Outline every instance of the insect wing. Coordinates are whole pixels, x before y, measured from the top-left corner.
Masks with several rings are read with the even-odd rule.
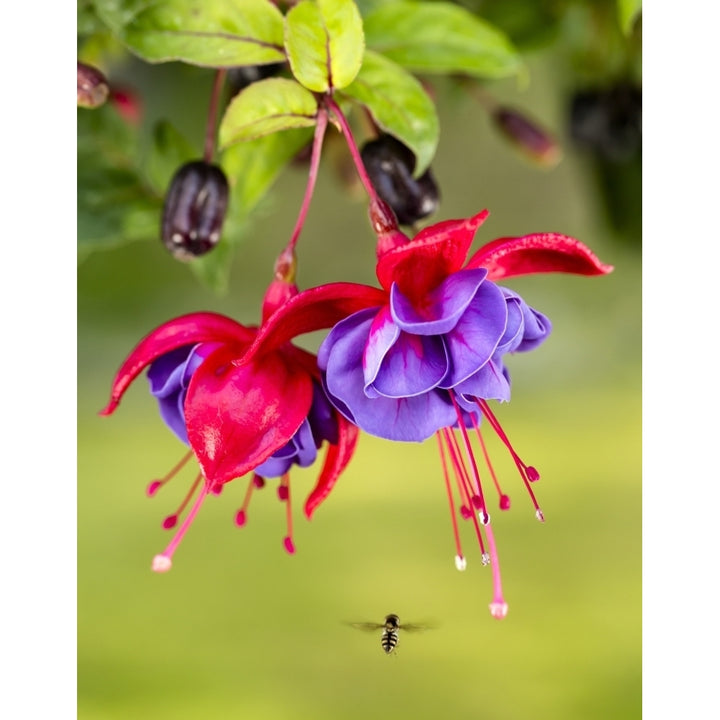
[[[358,622],[351,622],[347,624],[354,628],[364,631],[375,631],[381,629],[385,627],[384,623]]]
[[[428,630],[433,629],[434,626],[430,624],[424,624],[410,623],[406,624],[401,624],[399,629],[404,632],[415,632],[424,631]]]

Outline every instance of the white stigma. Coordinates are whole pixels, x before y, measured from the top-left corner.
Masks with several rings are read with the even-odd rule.
[[[460,555],[455,555],[455,563],[457,570],[462,572],[466,569],[467,565],[467,561],[464,557]]]
[[[503,602],[493,602],[489,604],[490,613],[493,617],[497,619],[502,619],[506,616],[508,611],[508,607],[507,603]]]
[[[486,552],[482,554],[482,562],[483,566],[485,566],[489,565],[491,561],[491,557],[489,553],[487,552]]]
[[[541,509],[538,508],[535,513],[537,519],[541,522],[545,522],[545,518],[543,513]]]
[[[164,555],[160,554],[154,557],[152,563],[152,570],[155,572],[166,572],[170,570],[172,566],[172,560],[168,557]]]

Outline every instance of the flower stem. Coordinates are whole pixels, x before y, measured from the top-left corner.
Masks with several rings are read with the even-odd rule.
[[[327,110],[323,107],[319,107],[318,114],[315,130],[307,184],[304,199],[294,229],[287,247],[286,252],[292,254],[302,230],[313,194],[317,178],[323,140],[328,120]]]
[[[363,186],[373,202],[378,202],[378,196],[368,176],[358,148],[347,120],[338,105],[329,95],[326,99],[327,105],[330,109],[340,125],[348,146],[350,153]]]
[[[205,142],[203,159],[208,163],[212,162],[215,150],[216,142],[216,134],[217,114],[220,96],[226,73],[225,69],[221,68],[216,73],[212,90],[206,128]]]

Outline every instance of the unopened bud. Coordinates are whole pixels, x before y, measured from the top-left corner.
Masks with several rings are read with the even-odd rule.
[[[77,106],[87,108],[96,108],[102,105],[107,99],[109,95],[109,87],[106,79],[102,72],[96,68],[77,61]]]
[[[361,157],[369,178],[378,194],[393,210],[398,222],[403,225],[411,225],[436,211],[439,203],[439,189],[429,168],[417,180],[413,176],[417,159],[410,149],[391,135],[383,134],[374,140],[367,142],[361,150]]]
[[[560,161],[562,154],[560,147],[554,137],[546,130],[533,120],[523,113],[517,110],[501,106],[493,111],[492,118],[496,126],[510,142],[532,160],[546,167],[553,167]]]
[[[192,161],[182,166],[176,173],[171,182],[165,199],[161,229],[161,235],[164,246],[178,259],[185,261],[204,254],[213,248],[219,240],[228,202],[228,183],[224,173],[219,167],[203,161]]]

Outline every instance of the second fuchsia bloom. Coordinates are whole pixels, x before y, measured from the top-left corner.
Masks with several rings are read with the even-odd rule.
[[[450,504],[456,545],[456,566],[462,570],[467,565],[460,543],[451,478],[456,482],[460,517],[473,522],[484,564],[492,564],[494,591],[491,612],[497,618],[504,617],[508,609],[502,594],[498,557],[490,524],[489,506],[470,437],[476,436],[490,477],[498,493],[500,510],[510,509],[510,497],[501,490],[479,429],[483,418],[509,450],[532,501],[538,520],[544,519],[531,487],[540,474],[520,459],[486,400],[510,400],[510,377],[503,361],[504,354],[532,350],[545,340],[552,326],[545,316],[529,307],[516,292],[495,285],[497,279],[538,272],[566,272],[584,275],[601,275],[612,271],[578,240],[554,233],[535,234],[517,238],[501,238],[482,247],[466,261],[475,232],[489,214],[485,210],[471,218],[441,222],[426,228],[411,241],[395,228],[379,233],[377,275],[383,291],[371,300],[366,286],[340,283],[307,290],[291,300],[264,326],[246,356],[246,360],[264,351],[264,347],[320,327],[307,319],[324,317],[324,306],[336,307],[340,297],[365,305],[335,324],[319,350],[318,359],[328,397],[343,416],[364,431],[385,439],[420,442],[436,434]]]
[[[167,549],[153,559],[154,571],[170,570],[173,554],[209,492],[218,494],[226,482],[253,472],[243,506],[235,517],[237,525],[245,524],[247,504],[253,488],[263,486],[265,478],[280,477],[279,497],[287,503],[288,533],[283,542],[288,553],[293,551],[288,470],[292,464],[311,465],[322,442],[329,444],[316,486],[306,501],[305,510],[308,519],[330,491],[354,453],[358,431],[325,398],[315,356],[283,340],[267,346],[246,363],[242,359],[262,327],[246,327],[222,315],[204,312],[185,315],[161,325],[138,344],[123,363],[114,380],[110,402],[101,414],[113,414],[129,385],[147,368],[152,393],[158,398],[161,415],[173,432],[192,449],[164,479],[151,483],[147,494],[154,495],[194,454],[202,469],[181,507],[164,521],[165,528],[175,527],[179,516],[195,495],[193,504]],[[263,309],[264,322],[268,322],[276,311],[298,292],[295,285],[280,278],[269,286]],[[321,323],[334,322],[365,304],[345,300],[323,307]],[[369,288],[369,297],[376,297],[376,291]]]

